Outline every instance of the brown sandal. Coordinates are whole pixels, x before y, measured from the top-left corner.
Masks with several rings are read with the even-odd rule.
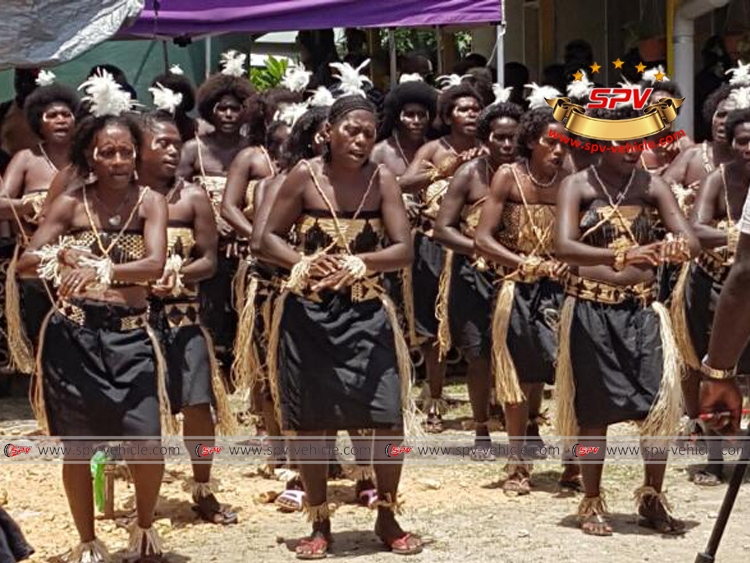
[[[650,486],[643,486],[636,489],[634,496],[638,509],[638,513],[640,517],[638,523],[640,526],[650,528],[662,534],[672,536],[683,535],[686,531],[684,522],[675,518],[670,515],[671,508],[663,492],[656,491],[656,489]]]
[[[530,494],[531,490],[531,473],[529,467],[523,463],[521,459],[517,457],[511,457],[505,469],[508,475],[502,485],[503,492],[519,495],[518,496]]]
[[[330,543],[330,538],[321,532],[315,532],[312,536],[300,540],[295,549],[296,558],[302,560],[312,560],[323,559],[327,557]]]
[[[386,547],[393,553],[399,555],[411,555],[421,553],[423,549],[423,543],[420,537],[411,533],[405,532],[395,523],[401,534],[393,539],[389,539],[384,535],[379,517],[375,526],[375,533]],[[379,500],[372,504],[372,508],[381,508],[390,512],[394,515],[400,513],[402,503],[393,499],[388,492],[383,495],[385,500]]]
[[[602,536],[612,536],[613,530],[605,518],[607,509],[603,494],[601,492],[600,495],[595,497],[584,497],[579,504],[578,513],[579,522],[581,530],[587,535]]]

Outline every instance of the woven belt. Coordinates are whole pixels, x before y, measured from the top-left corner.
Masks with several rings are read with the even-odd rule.
[[[719,283],[723,284],[727,277],[731,268],[732,263],[724,260],[712,253],[702,252],[696,259],[696,263],[710,278]]]
[[[380,282],[380,276],[365,279],[354,283],[349,287],[343,288],[335,293],[345,293],[349,292],[352,302],[361,302],[377,298],[385,292]],[[314,302],[322,302],[322,298],[318,292],[313,292],[307,289],[301,292],[292,292]]]
[[[164,314],[170,329],[196,325],[200,324],[200,308],[197,302],[185,302],[181,303],[164,303]]]
[[[64,302],[58,309],[59,313],[77,325],[92,328],[104,328],[116,332],[122,332],[136,329],[143,328],[147,325],[148,313],[145,311],[136,315],[131,315],[120,317],[113,317],[107,318],[105,323],[97,327],[91,326],[98,323],[93,323],[86,313],[85,309],[71,303]]]
[[[585,278],[570,274],[566,280],[565,289],[566,294],[580,299],[607,304],[620,304],[630,300],[638,301],[644,306],[648,306],[656,300],[657,294],[657,285],[651,281],[629,286],[620,286],[596,280]]]

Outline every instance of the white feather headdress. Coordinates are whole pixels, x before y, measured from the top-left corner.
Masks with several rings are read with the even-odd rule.
[[[738,60],[738,66],[727,70],[725,74],[731,74],[732,76],[729,81],[729,85],[746,85],[750,84],[750,63],[742,64],[742,60]]]
[[[529,102],[529,109],[549,108],[550,107],[546,100],[547,99],[552,99],[562,97],[562,94],[554,87],[547,85],[540,86],[535,83],[527,84],[524,86],[531,89],[527,99]]]
[[[359,73],[370,63],[370,59],[367,59],[356,68],[347,63],[330,63],[330,67],[337,71],[337,76],[340,82],[339,86],[344,95],[359,95],[366,97],[363,87],[366,84],[372,85],[371,79]]]
[[[633,90],[639,98],[642,91],[640,84],[636,83],[635,84],[628,81],[627,78],[623,77],[623,81],[618,83],[618,86],[621,88]],[[618,102],[625,106],[629,106],[633,107],[633,101],[635,98],[635,96],[624,102]]]
[[[463,79],[471,75],[463,75],[451,74],[449,75],[444,75],[438,76],[435,80],[435,84],[439,86],[441,90],[445,90],[451,87],[461,85]]]
[[[333,94],[327,88],[323,86],[319,86],[314,92],[313,96],[308,100],[309,107],[329,107],[333,104],[335,100]]]
[[[667,82],[671,80],[666,76],[665,71],[661,64],[657,66],[648,69],[642,73],[642,79],[651,83],[652,85],[656,83],[656,74],[664,74],[664,78],[662,78],[661,82]]]
[[[170,66],[169,71],[171,74],[178,75],[184,75],[184,72],[181,67],[178,64],[174,64]]]
[[[293,92],[302,92],[306,89],[312,74],[311,72],[305,70],[304,67],[296,65],[295,63],[290,63],[280,84]]]
[[[36,80],[36,84],[41,87],[48,86],[55,82],[56,76],[52,71],[44,70],[44,69],[39,72],[38,78],[37,76]]]
[[[742,86],[744,87],[739,87],[732,90],[728,97],[729,102],[733,107],[733,109],[738,110],[750,108],[750,86]]]
[[[220,55],[220,60],[223,66],[221,73],[225,75],[239,77],[243,77],[246,72],[244,67],[247,56],[246,54],[237,52],[236,50],[230,50]]]
[[[405,73],[400,76],[399,81],[399,85],[408,82],[416,82],[414,81],[422,82],[424,81],[423,77],[417,73]]]
[[[509,100],[513,90],[513,86],[504,87],[499,84],[493,84],[493,92],[495,96],[495,100],[493,103],[495,104],[507,102]]]
[[[154,106],[159,110],[166,111],[174,115],[177,108],[182,103],[183,97],[182,93],[177,92],[165,87],[161,83],[157,83],[154,87],[148,88],[153,97]]]
[[[307,103],[291,103],[286,105],[275,113],[274,120],[286,123],[289,127],[293,127],[297,120],[309,110]]]
[[[90,77],[83,83],[79,86],[78,90],[84,90],[86,94],[82,99],[86,102],[90,102],[90,110],[93,115],[97,117],[108,115],[119,115],[129,110],[133,107],[134,103],[129,92],[125,91],[114,79],[110,73],[102,69],[98,69],[96,74]]]
[[[594,86],[593,82],[589,80],[584,70],[579,68],[579,72],[584,76],[579,80],[573,80],[567,85],[566,90],[568,97],[580,99],[588,99],[591,92]]]

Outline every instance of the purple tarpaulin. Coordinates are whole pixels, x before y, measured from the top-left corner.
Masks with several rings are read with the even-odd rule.
[[[153,0],[146,0],[146,7],[133,27],[121,30],[120,37],[174,37],[184,35],[194,36],[235,32],[263,32],[340,27],[403,27],[501,22],[501,0],[161,0],[158,19],[154,17]]]

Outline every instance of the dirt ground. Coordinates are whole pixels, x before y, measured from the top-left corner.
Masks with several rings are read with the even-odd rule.
[[[716,518],[726,487],[700,488],[688,482],[690,469],[677,465],[668,469],[666,484],[675,515],[687,521],[688,531],[682,538],[666,538],[637,526],[631,492],[642,482],[642,468],[635,466],[611,465],[605,468],[603,486],[607,492],[615,535],[608,538],[585,537],[577,527],[574,515],[580,496],[558,490],[557,481],[561,470],[555,465],[538,465],[533,474],[533,494],[518,498],[507,497],[498,486],[504,462],[480,463],[457,460],[455,465],[428,466],[406,463],[401,491],[405,505],[401,521],[403,528],[421,535],[429,543],[422,554],[408,558],[413,562],[461,562],[525,563],[554,561],[631,563],[693,561],[697,552],[704,548]],[[191,510],[189,494],[180,485],[189,475],[188,466],[170,466],[158,507],[157,525],[167,547],[169,562],[244,562],[252,559],[272,563],[292,561],[295,542],[310,530],[302,514],[283,514],[258,499],[262,492],[283,490],[283,483],[260,478],[249,467],[217,466],[214,472],[222,488],[218,498],[238,510],[239,524],[222,528],[200,522]],[[16,519],[37,551],[32,563],[53,562],[76,543],[76,535],[67,508],[58,465],[46,464],[21,466],[5,463],[0,471],[0,501]],[[353,482],[339,479],[329,484],[331,500],[340,506],[333,517],[334,541],[331,557],[350,558],[360,563],[396,561],[399,557],[385,551],[373,533],[374,513],[353,503]],[[716,560],[724,562],[745,561],[750,557],[750,485],[743,487]],[[126,526],[132,516],[133,487],[123,480],[116,485],[117,519],[97,519],[97,533],[113,553],[122,552],[127,543]],[[0,435],[22,434],[34,425],[24,399],[0,400]],[[467,435],[468,405],[463,403],[448,415],[450,431]],[[446,393],[464,401],[468,398],[464,384],[449,385]],[[542,427],[542,433],[552,434],[552,427]]]

